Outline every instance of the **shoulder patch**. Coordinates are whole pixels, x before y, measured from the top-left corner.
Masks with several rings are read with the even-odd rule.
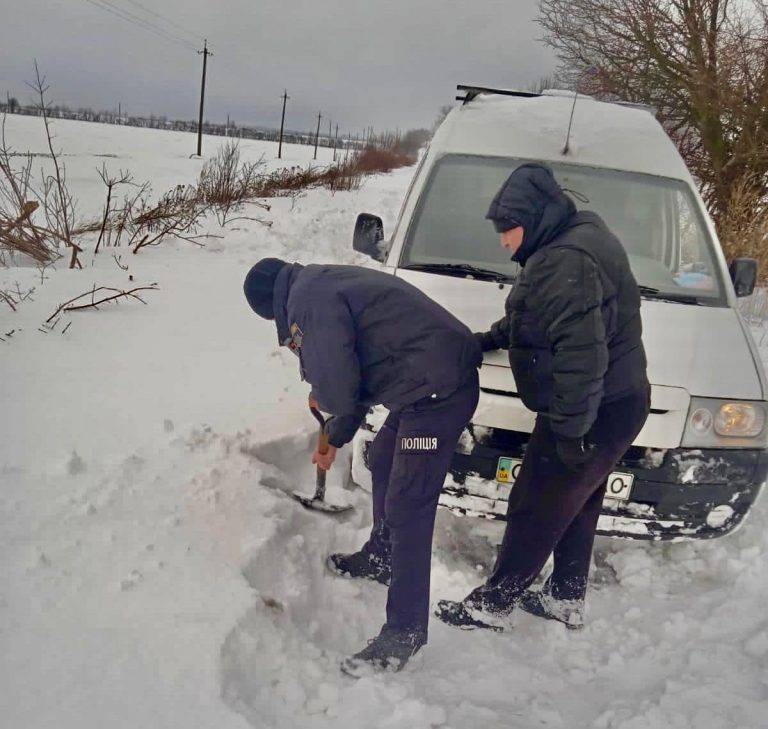
[[[284,344],[294,351],[301,349],[303,338],[303,333],[298,324],[294,322],[290,326],[290,336]]]

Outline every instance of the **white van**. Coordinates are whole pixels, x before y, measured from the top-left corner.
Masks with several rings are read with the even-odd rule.
[[[460,86],[465,95],[438,129],[417,170],[391,237],[385,243],[381,219],[367,213],[358,217],[353,247],[383,262],[393,274],[414,284],[476,331],[484,331],[504,314],[504,303],[517,274],[517,267],[500,247],[497,234],[484,216],[491,200],[506,177],[524,161],[549,164],[561,186],[571,192],[577,207],[598,212],[625,246],[643,297],[642,314],[652,393],[651,415],[641,433],[610,476],[598,531],[602,534],[656,540],[722,536],[739,526],[760,492],[768,470],[765,379],[757,350],[737,308],[737,297],[752,293],[758,267],[753,259],[736,259],[728,269],[712,223],[684,161],[649,109],[594,100],[571,92],[549,91],[538,94]],[[467,516],[505,519],[507,503],[536,416],[521,403],[505,351],[487,353],[480,372],[481,398],[471,424],[460,441],[440,504]],[[379,419],[374,412],[354,440],[353,479],[362,486],[370,483],[366,452]]]

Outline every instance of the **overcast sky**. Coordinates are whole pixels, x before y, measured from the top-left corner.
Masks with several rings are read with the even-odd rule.
[[[534,23],[536,0],[468,0],[462,3],[433,0],[121,0],[0,0],[0,94],[8,92],[26,104],[31,96],[23,81],[31,79],[35,57],[49,78],[51,102],[102,109],[116,108],[119,101],[128,113],[195,119],[199,97],[201,59],[192,48],[207,37],[214,56],[209,63],[205,118],[223,122],[228,115],[243,124],[279,125],[282,90],[288,88],[287,128],[302,130],[313,129],[317,111],[339,123],[341,130],[352,131],[372,125],[378,130],[431,125],[439,106],[453,101],[455,85],[461,82],[520,87],[552,72],[555,64],[552,53],[537,40],[542,31]],[[142,18],[178,40],[171,41],[129,23],[104,9],[104,4]],[[168,26],[156,13],[176,23]]]

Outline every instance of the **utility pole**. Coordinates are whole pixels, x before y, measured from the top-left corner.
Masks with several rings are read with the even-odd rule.
[[[205,85],[206,81],[207,58],[214,55],[207,48],[207,39],[204,39],[204,51],[198,51],[198,55],[203,55],[203,62],[199,116],[198,131],[197,156],[200,157],[202,150],[202,132],[204,108]]]
[[[319,132],[321,119],[322,117],[321,112],[318,112],[317,130],[316,135],[314,154],[314,159],[317,160],[317,154],[319,138]]]
[[[283,137],[285,116],[286,109],[286,105],[288,98],[290,98],[287,94],[287,90],[284,90],[284,93],[282,97],[283,100],[282,115],[279,142],[278,159],[281,159]]]
[[[333,150],[333,161],[336,162],[336,158],[338,139],[338,122],[335,127],[334,149]]]

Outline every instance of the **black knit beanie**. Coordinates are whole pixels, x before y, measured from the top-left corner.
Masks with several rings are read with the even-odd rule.
[[[264,258],[251,268],[244,281],[244,294],[252,310],[265,319],[274,319],[273,296],[275,281],[281,269],[286,265],[285,261],[275,258]]]

